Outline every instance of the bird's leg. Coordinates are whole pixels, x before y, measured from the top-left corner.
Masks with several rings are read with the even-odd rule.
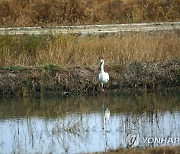
[[[102,85],[102,90],[104,93],[104,86],[102,82],[101,87]]]
[[[109,92],[109,83],[107,83],[105,89],[106,90],[105,93],[108,94]]]

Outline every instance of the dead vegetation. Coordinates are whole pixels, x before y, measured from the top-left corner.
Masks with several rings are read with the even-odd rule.
[[[178,0],[140,0],[142,1],[136,0],[93,0],[95,1],[87,0],[33,0],[0,0],[0,27],[17,26],[34,26],[61,25],[88,24],[92,24],[115,23],[143,22],[166,21],[180,21],[180,6]]]
[[[162,61],[166,61],[179,60],[180,58],[179,46],[180,42],[179,31],[173,31],[169,32],[163,32],[145,33],[141,32],[137,33],[129,33],[121,35],[117,35],[85,36],[86,37],[69,34],[67,35],[52,35],[36,36],[32,35],[16,36],[0,36],[0,66],[33,66],[49,64],[54,64],[67,67],[68,66],[81,66],[79,67],[98,65],[98,63],[101,58],[105,59],[106,64],[111,65],[124,65],[131,62],[145,62]]]
[[[104,152],[104,153],[111,154],[115,153],[128,154],[179,154],[180,148],[179,146],[175,146],[177,147],[158,147],[143,149],[137,149],[139,148],[133,149],[121,149],[113,150],[108,152]]]
[[[157,89],[161,87],[173,87],[175,88],[180,86],[180,57],[179,46],[180,42],[179,31],[174,31],[172,32],[142,33],[131,33],[119,35],[85,36],[87,37],[72,35],[73,34],[64,35],[32,36],[34,35],[14,36],[0,36],[0,92],[1,96],[6,95],[18,95],[25,96],[36,95],[40,96],[51,92],[64,94],[98,91],[98,82],[97,78],[98,74],[98,63],[101,58],[105,59],[106,64],[105,66],[110,75],[110,89],[136,88],[153,89]]]
[[[0,97],[4,96],[13,95],[26,97],[27,96],[42,96],[53,93],[53,94],[64,95],[86,93],[90,92],[92,93],[98,91],[99,85],[97,75],[98,77],[98,67],[92,67],[94,66],[86,67],[63,67],[55,65],[47,65],[42,67],[14,67],[0,68]],[[136,89],[141,88],[145,90],[167,88],[178,88],[180,85],[180,61],[173,61],[169,62],[157,62],[145,63],[135,62],[127,64],[124,66],[105,66],[110,75],[110,85],[109,90],[119,90],[131,88],[131,89],[135,88]]]

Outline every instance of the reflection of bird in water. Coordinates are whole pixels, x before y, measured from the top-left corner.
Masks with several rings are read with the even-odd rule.
[[[106,72],[104,72],[104,60],[100,60],[100,69],[99,80],[102,87],[103,88],[103,85],[109,81],[109,74]],[[105,89],[103,89],[103,90],[104,90]]]
[[[104,104],[102,108],[103,110],[103,129],[105,129],[105,125],[106,125],[110,117],[110,112],[109,108],[104,107]]]
[[[105,123],[109,120],[110,116],[110,110],[107,108],[105,108],[104,113],[104,121]]]
[[[104,104],[103,107],[103,116],[104,120],[103,127],[104,137],[105,151],[108,149],[109,149],[108,142],[109,144],[107,134],[108,133],[110,132],[110,130],[108,131],[107,127],[107,123],[110,117],[110,110],[109,109],[104,107]]]

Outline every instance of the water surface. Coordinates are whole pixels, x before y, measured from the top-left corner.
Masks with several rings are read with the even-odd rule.
[[[153,143],[155,138],[168,138],[176,139],[180,137],[180,96],[178,91],[172,91],[170,92],[161,92],[141,93],[137,92],[131,93],[112,93],[108,95],[100,94],[93,96],[68,96],[49,98],[26,98],[22,99],[16,98],[8,98],[0,100],[0,153],[57,153],[72,152],[76,153],[83,152],[96,152],[105,151],[122,147],[126,148],[130,146],[127,140],[127,136],[130,134],[139,134],[139,142],[137,146],[142,147],[148,147],[170,145],[174,146],[180,144],[178,140],[171,142]],[[151,138],[147,141],[143,140],[147,138]]]

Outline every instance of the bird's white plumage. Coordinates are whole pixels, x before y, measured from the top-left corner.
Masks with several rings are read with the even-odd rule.
[[[107,83],[109,80],[109,74],[106,72],[104,72],[104,60],[101,60],[100,63],[100,68],[99,79],[100,83],[102,86],[103,88],[103,84]]]

